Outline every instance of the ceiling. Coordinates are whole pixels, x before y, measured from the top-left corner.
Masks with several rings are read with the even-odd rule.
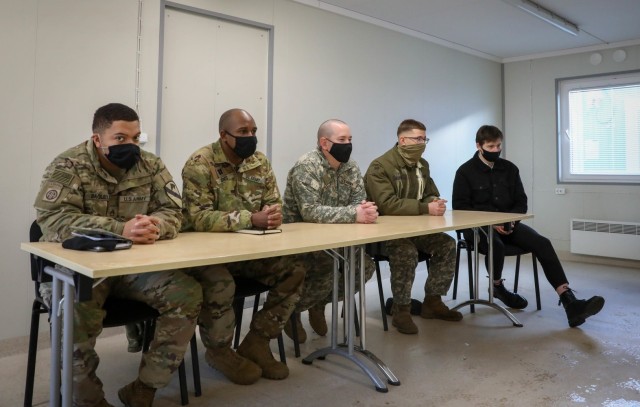
[[[538,5],[579,26],[578,35],[571,35],[514,6],[519,0],[294,0],[301,3],[375,24],[495,61],[507,62],[615,47],[620,47],[640,44],[640,0],[534,0]]]

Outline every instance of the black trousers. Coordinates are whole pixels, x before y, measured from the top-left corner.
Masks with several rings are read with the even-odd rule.
[[[508,235],[499,234],[495,229],[491,228],[494,237],[493,242],[493,263],[494,269],[493,276],[496,281],[501,278],[504,265],[504,260],[507,250],[505,245],[512,245],[531,252],[537,259],[541,265],[547,279],[554,289],[564,284],[569,284],[564,271],[550,240],[539,234],[533,228],[521,223],[517,223],[513,229],[512,233]],[[485,265],[488,270],[488,240],[486,234],[479,231],[479,240],[478,245],[480,253],[485,255]],[[473,244],[473,231],[469,229],[463,231],[465,239],[469,244]]]

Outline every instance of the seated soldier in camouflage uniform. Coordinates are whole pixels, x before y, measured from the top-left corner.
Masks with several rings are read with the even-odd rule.
[[[428,162],[421,157],[428,141],[425,125],[411,118],[400,123],[397,132],[398,141],[394,147],[371,163],[365,175],[365,183],[368,197],[376,202],[382,215],[421,215],[442,216],[446,210],[446,200],[440,198],[438,190],[430,175]],[[418,330],[410,315],[412,285],[415,277],[415,269],[418,263],[418,250],[431,254],[428,276],[425,285],[425,297],[421,311],[421,317],[428,319],[441,319],[451,321],[458,321],[462,319],[462,314],[451,310],[443,303],[441,297],[447,293],[454,275],[456,248],[455,239],[444,233],[436,233],[412,238],[391,240],[386,243],[389,261],[393,299],[392,316],[392,323],[401,333],[416,334]]]
[[[91,139],[63,152],[47,167],[35,205],[38,221],[43,233],[42,241],[59,242],[71,237],[71,227],[99,228],[120,234],[130,239],[136,244],[153,244],[159,239],[171,239],[176,237],[181,226],[181,197],[170,174],[158,157],[139,148],[140,127],[137,112],[126,106],[114,103],[99,108],[94,115]],[[173,372],[178,368],[194,331],[202,300],[201,286],[194,280],[178,270],[107,278],[92,289],[92,300],[75,304],[74,323],[73,384],[73,402],[75,407],[111,406],[105,399],[102,383],[96,375],[99,359],[94,349],[96,338],[101,333],[104,315],[103,304],[109,295],[145,302],[159,311],[154,337],[148,352],[143,353],[137,380],[119,390],[118,397],[127,406],[152,406],[156,389],[168,385]]]
[[[375,203],[366,201],[366,194],[363,179],[356,161],[349,160],[352,148],[352,137],[349,126],[341,120],[334,119],[323,122],[317,131],[317,148],[301,157],[289,172],[285,191],[283,209],[283,223],[302,222],[327,223],[372,223],[376,221],[378,214]],[[306,341],[306,333],[301,323],[300,312],[309,310],[309,322],[314,331],[320,335],[327,334],[327,324],[325,318],[325,305],[332,301],[333,271],[333,259],[323,251],[318,251],[301,255],[305,262],[307,269],[303,291],[295,310],[298,338],[300,342]],[[365,256],[365,280],[371,278],[375,267],[370,257]],[[284,329],[288,336],[292,336],[291,325],[287,324]],[[343,298],[343,285],[340,284],[340,297]],[[359,281],[359,268],[356,280]]]
[[[301,291],[305,272],[303,264],[294,256],[284,256],[193,269],[188,272],[202,284],[204,302],[198,323],[202,340],[207,349],[204,357],[208,364],[222,373],[231,381],[238,384],[252,384],[262,376],[269,379],[285,379],[289,373],[288,367],[274,359],[269,346],[270,339],[277,337],[290,317]],[[274,173],[268,160],[262,153],[256,151],[257,142],[255,121],[248,112],[240,109],[232,109],[222,114],[219,121],[219,140],[201,148],[192,154],[183,168],[184,231],[215,232],[229,232],[250,228],[273,229],[282,223],[281,200]],[[236,319],[232,307],[235,289],[234,276],[251,278],[271,287],[262,309],[253,316],[249,331],[236,352],[230,348]],[[268,236],[262,243],[269,244]]]

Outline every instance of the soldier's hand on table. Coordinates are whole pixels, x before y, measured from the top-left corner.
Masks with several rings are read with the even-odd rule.
[[[374,202],[371,202],[363,200],[361,204],[356,207],[356,223],[373,223],[377,220],[378,214],[377,207]]]
[[[277,204],[273,205],[265,205],[261,211],[253,213],[251,217],[251,221],[254,227],[262,229],[274,229],[278,227],[282,224],[282,216],[281,209],[280,205]]]
[[[123,236],[131,240],[136,244],[151,244],[160,238],[160,230],[159,225],[161,221],[159,218],[152,216],[138,214],[133,218],[125,223],[123,232]]]

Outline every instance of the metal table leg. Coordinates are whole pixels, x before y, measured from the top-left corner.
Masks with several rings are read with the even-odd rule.
[[[72,407],[72,370],[74,305],[75,299],[75,284],[72,272],[47,266],[43,270],[53,278],[52,285],[51,346],[50,391],[50,406],[60,407],[60,390],[62,393],[62,407]],[[60,321],[61,317],[65,328],[61,329]],[[59,372],[62,365],[62,378]],[[62,287],[64,291],[64,298],[62,294]],[[62,361],[61,358],[61,348],[62,350]]]
[[[478,227],[473,228],[474,236],[474,254],[475,258],[474,267],[474,298],[457,305],[452,310],[457,310],[465,306],[475,304],[488,306],[501,312],[512,321],[514,327],[523,327],[523,325],[513,314],[503,307],[493,301],[493,241],[494,237],[491,230],[492,226],[489,224],[487,233],[489,249],[487,256],[488,256],[489,288],[489,300],[485,300],[479,299],[479,261],[478,240],[479,236]]]
[[[381,371],[387,379],[388,384],[400,386],[400,382],[390,369],[378,358],[371,352],[366,349],[366,315],[364,278],[365,274],[364,265],[364,248],[352,246],[346,249],[346,253],[344,257],[332,250],[326,252],[334,258],[334,272],[333,289],[331,346],[317,350],[302,360],[304,364],[311,364],[316,358],[323,359],[329,354],[335,354],[349,359],[362,369],[374,384],[377,391],[382,392],[388,392],[388,388],[370,366],[359,359],[358,355],[361,355]],[[337,344],[338,296],[339,261],[344,260],[345,268],[344,276],[345,280],[345,296],[344,300],[345,314],[345,343]],[[355,275],[356,259],[356,251],[360,250],[359,266],[361,271],[360,276],[360,345],[355,345],[354,324]]]

